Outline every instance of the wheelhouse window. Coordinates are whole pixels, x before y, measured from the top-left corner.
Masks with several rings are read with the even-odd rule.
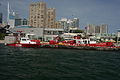
[[[22,39],[22,41],[26,41],[26,39]]]

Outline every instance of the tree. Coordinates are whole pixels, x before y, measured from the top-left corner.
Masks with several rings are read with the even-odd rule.
[[[4,33],[0,33],[0,40],[4,40],[5,34]]]

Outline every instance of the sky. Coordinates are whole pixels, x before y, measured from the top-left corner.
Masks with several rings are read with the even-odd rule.
[[[80,28],[83,29],[84,29],[84,26],[85,28],[87,24],[93,24],[97,25],[104,24],[108,24],[108,29],[110,33],[115,32],[118,30],[116,29],[120,29],[120,0],[0,0],[0,12],[2,12],[4,16],[4,20],[6,20],[7,12],[7,2],[9,1],[11,9],[16,12],[19,13],[20,17],[24,18],[28,18],[29,16],[29,5],[33,2],[37,2],[42,1],[46,2],[48,8],[55,8],[56,10],[56,20],[60,20],[62,18],[71,18],[69,19],[76,17],[80,19]]]

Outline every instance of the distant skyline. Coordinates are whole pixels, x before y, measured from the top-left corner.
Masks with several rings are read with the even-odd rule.
[[[72,18],[76,17],[80,19],[80,28],[83,29],[84,29],[84,27],[88,24],[97,24],[95,25],[104,24],[108,24],[109,32],[116,32],[117,29],[120,29],[120,0],[4,0],[0,0],[0,12],[2,12],[5,20],[7,17],[7,1],[9,1],[10,5],[12,9],[13,10],[18,13],[19,13],[20,17],[24,18],[28,18],[29,16],[29,5],[33,2],[37,2],[42,1],[46,2],[47,6],[47,7],[51,8],[55,8],[56,10],[56,19],[58,20],[62,18]]]

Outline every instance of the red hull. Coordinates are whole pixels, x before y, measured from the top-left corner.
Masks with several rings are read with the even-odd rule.
[[[93,47],[113,47],[114,46],[112,42],[102,42],[104,43],[100,43],[90,44],[80,44],[68,43],[63,43],[64,45],[69,46],[81,46],[86,47],[84,46]]]
[[[40,47],[40,44],[23,44],[16,43],[12,44],[7,44],[7,46],[11,46],[18,47],[24,47],[31,48]]]
[[[112,47],[113,45],[113,43],[109,42],[103,42],[105,43],[101,43],[89,44],[80,44],[76,46],[82,46],[95,47]]]
[[[95,47],[109,47],[113,46],[113,43],[111,42],[105,42],[103,43],[90,44],[86,44],[86,46]]]

